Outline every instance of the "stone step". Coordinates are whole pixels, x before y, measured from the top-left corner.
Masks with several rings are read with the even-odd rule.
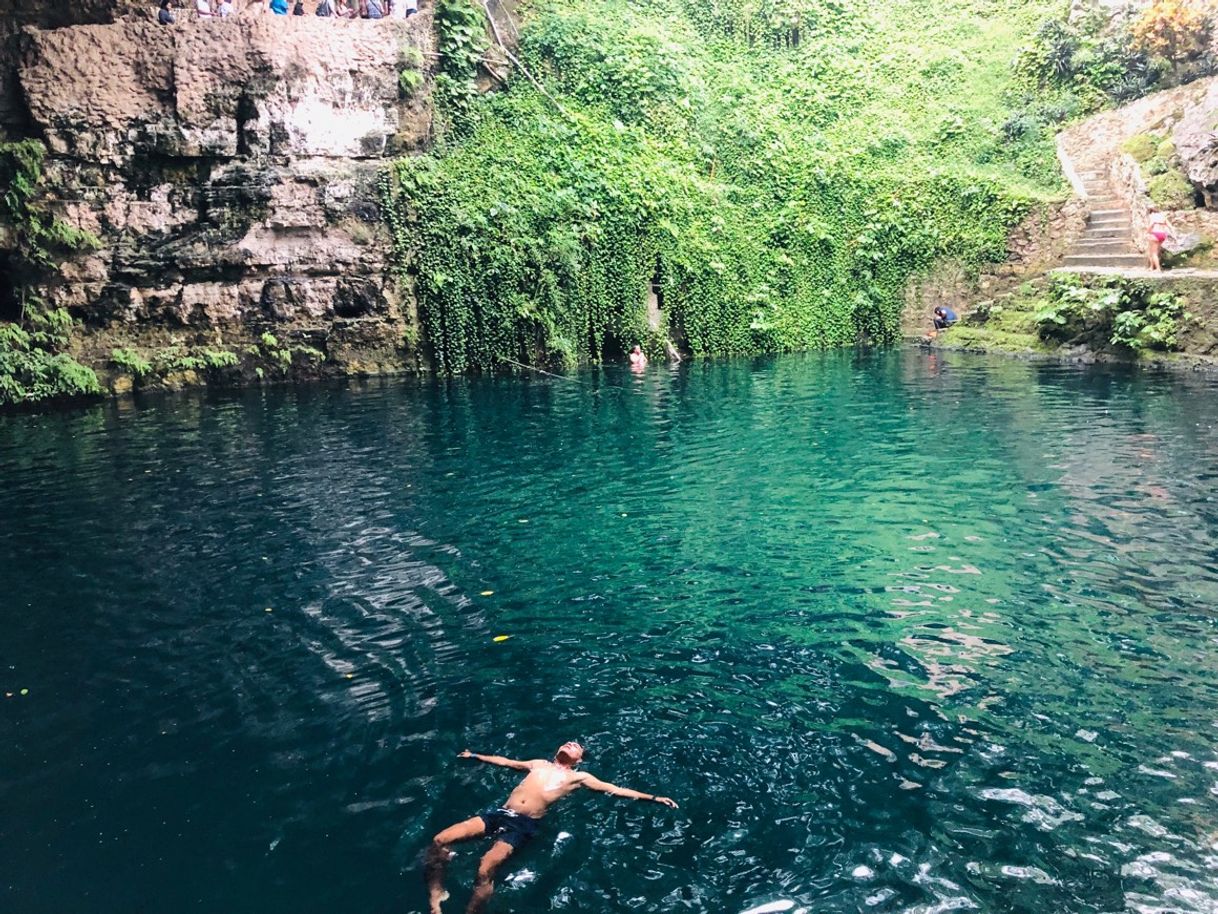
[[[1087,229],[1118,229],[1126,231],[1130,230],[1130,220],[1126,218],[1106,218],[1089,220],[1086,226]]]
[[[1134,253],[1131,245],[1126,239],[1113,239],[1097,241],[1081,241],[1072,248],[1070,254],[1111,254]]]
[[[1117,197],[1110,195],[1105,196],[1095,195],[1089,195],[1087,202],[1092,207],[1097,209],[1101,208],[1106,209],[1118,208],[1121,202]]]
[[[1090,212],[1090,216],[1093,220],[1098,219],[1118,217],[1126,219],[1129,219],[1129,211],[1122,208],[1113,208],[1109,207],[1104,209],[1096,208],[1092,208]]]
[[[1131,246],[1130,238],[1127,233],[1117,235],[1099,236],[1083,236],[1078,240],[1077,244],[1103,244],[1118,243]]]
[[[1110,245],[1115,244],[1127,245],[1131,247],[1131,238],[1127,235],[1096,236],[1083,236],[1078,239],[1076,246]]]
[[[1064,257],[1064,264],[1067,268],[1072,267],[1090,266],[1099,267],[1136,268],[1145,266],[1146,258],[1140,254],[1071,254]]]

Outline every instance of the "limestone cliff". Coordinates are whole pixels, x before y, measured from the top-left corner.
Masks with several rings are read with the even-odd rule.
[[[45,295],[84,319],[79,358],[103,368],[112,349],[131,346],[149,354],[159,348],[205,346],[240,353],[268,333],[279,340],[280,359],[294,347],[325,354],[325,366],[340,371],[392,371],[411,366],[415,356],[407,344],[414,323],[386,260],[390,247],[381,216],[377,177],[389,157],[422,148],[430,138],[431,112],[426,79],[407,94],[398,85],[402,69],[425,70],[434,52],[429,4],[407,21],[358,21],[261,15],[223,20],[197,20],[182,12],[174,26],[159,26],[144,9],[114,22],[51,28],[26,26],[19,37],[15,105],[8,105],[10,132],[17,112],[49,149],[47,177],[59,215],[101,239],[101,249],[69,261]]]

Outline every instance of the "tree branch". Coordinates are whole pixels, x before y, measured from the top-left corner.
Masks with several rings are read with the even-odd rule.
[[[533,85],[540,92],[553,103],[563,115],[573,120],[572,114],[564,107],[562,103],[549,92],[533,76],[523,64],[508,48],[502,38],[497,24],[489,6],[489,0],[482,0],[482,6],[493,33],[496,44],[509,60]]]

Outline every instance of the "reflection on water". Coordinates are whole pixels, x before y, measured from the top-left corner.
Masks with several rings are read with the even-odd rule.
[[[677,797],[678,813],[596,797],[570,799],[504,876],[499,908],[516,911],[1218,911],[1218,755],[1214,748],[1218,400],[1208,379],[1090,371],[914,353],[833,354],[541,379],[317,387],[122,403],[75,413],[0,418],[0,558],[6,602],[0,668],[6,838],[0,860],[0,905],[17,912],[422,910],[418,854],[437,829],[502,799],[513,782],[504,772],[455,764],[461,748],[537,757],[569,737],[585,741],[593,773]],[[461,910],[477,852],[464,851],[452,867],[453,910]]]

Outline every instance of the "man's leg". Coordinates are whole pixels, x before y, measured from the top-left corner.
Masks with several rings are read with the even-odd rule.
[[[480,862],[473,892],[467,910],[467,914],[477,914],[483,909],[493,892],[493,882],[496,871],[511,855],[514,850],[513,846],[504,841],[500,840],[494,843],[491,848],[482,858]]]
[[[435,836],[428,851],[425,869],[425,878],[429,892],[429,901],[431,914],[441,914],[441,903],[446,896],[443,887],[444,870],[451,855],[448,848],[451,844],[479,837],[485,834],[486,825],[479,815],[441,831]]]

